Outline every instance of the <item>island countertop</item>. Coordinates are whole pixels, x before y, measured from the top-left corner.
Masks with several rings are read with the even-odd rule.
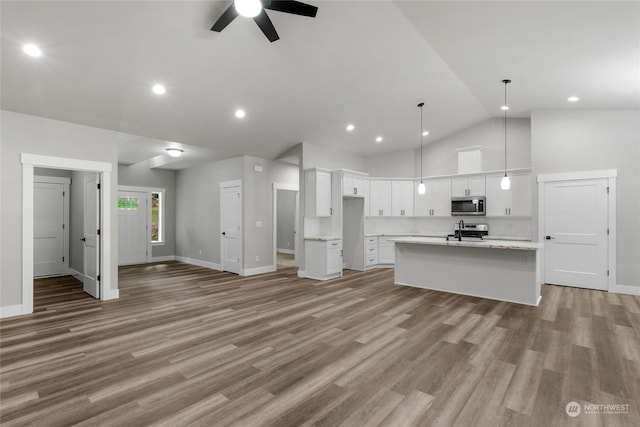
[[[536,251],[542,247],[541,243],[526,241],[496,240],[475,240],[463,239],[461,242],[454,238],[447,240],[443,237],[402,236],[398,237],[388,238],[388,241],[396,243],[402,243],[428,245],[466,247],[497,249],[504,249],[523,250]]]

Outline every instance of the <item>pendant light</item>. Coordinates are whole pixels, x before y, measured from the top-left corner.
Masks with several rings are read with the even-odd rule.
[[[417,104],[420,109],[421,118],[420,123],[420,183],[418,186],[418,194],[423,196],[426,192],[426,188],[423,182],[423,138],[424,134],[423,129],[423,110],[424,102]]]
[[[507,86],[512,80],[506,79],[501,81],[504,83],[504,105],[501,107],[504,112],[504,164],[505,172],[504,176],[501,181],[501,190],[510,190],[510,179],[507,175],[507,112],[509,108],[507,102]]]

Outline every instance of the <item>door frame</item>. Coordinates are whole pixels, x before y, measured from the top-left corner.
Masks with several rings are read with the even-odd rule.
[[[70,220],[70,206],[69,202],[70,198],[70,190],[71,178],[65,177],[57,177],[34,175],[34,183],[42,183],[59,184],[63,185],[63,190],[64,194],[63,199],[63,219],[64,225],[63,236],[64,254],[63,252],[64,259],[65,275],[69,274],[69,250]]]
[[[607,249],[608,257],[607,261],[609,273],[607,281],[607,292],[614,292],[616,288],[616,192],[617,169],[610,170],[602,170],[560,173],[542,174],[537,176],[538,190],[538,233],[537,240],[544,245],[540,250],[540,259],[538,260],[541,278],[541,282],[545,283],[544,252],[545,234],[544,226],[545,222],[545,184],[554,182],[571,181],[597,179],[607,179],[607,184],[609,197],[607,198],[608,204],[607,208],[608,216],[607,220],[609,232],[607,242]]]
[[[22,314],[28,314],[33,312],[33,237],[34,231],[33,227],[34,167],[40,167],[56,169],[82,171],[99,173],[101,185],[100,200],[100,227],[101,231],[100,248],[101,253],[100,266],[100,291],[101,299],[105,300],[118,298],[118,289],[111,289],[112,278],[111,273],[111,204],[112,200],[111,183],[112,164],[103,162],[21,153],[22,175]]]
[[[241,179],[239,180],[224,181],[219,183],[219,209],[220,207],[219,216],[219,231],[218,236],[220,240],[220,270],[225,272],[224,265],[224,247],[225,243],[221,233],[223,228],[222,219],[223,205],[222,200],[222,191],[224,188],[239,187],[240,189],[241,231],[241,239],[240,237],[241,248],[239,256],[240,271],[239,275],[244,275],[244,220],[245,215],[244,212],[244,195],[242,181]]]
[[[297,241],[299,213],[299,199],[300,193],[298,185],[284,184],[274,182],[272,186],[273,190],[273,222],[272,229],[273,251],[273,266],[277,271],[277,190],[284,190],[295,191],[296,193],[295,210],[296,208],[295,217],[295,225],[294,248],[294,259],[296,267],[298,267],[299,253],[299,246]]]

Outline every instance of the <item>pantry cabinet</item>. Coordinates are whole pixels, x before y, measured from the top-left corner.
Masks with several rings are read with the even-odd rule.
[[[332,200],[331,171],[317,168],[311,169],[305,171],[305,216],[314,217],[328,217],[332,215]]]

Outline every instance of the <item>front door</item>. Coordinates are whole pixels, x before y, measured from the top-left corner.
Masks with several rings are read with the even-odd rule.
[[[34,182],[34,277],[41,277],[68,274],[68,261],[65,255],[65,241],[64,236],[68,226],[64,221],[65,199],[64,184],[57,183]]]
[[[222,270],[238,274],[241,272],[242,236],[242,204],[241,189],[240,185],[227,186],[221,185],[221,228],[222,252],[221,256],[222,262]]]
[[[82,239],[83,243],[84,273],[84,291],[95,298],[100,298],[99,276],[100,272],[99,265],[100,261],[99,244],[100,235],[99,232],[100,223],[99,218],[99,181],[97,176],[84,176],[84,235]]]
[[[118,191],[118,265],[125,265],[145,263],[147,259],[148,231],[147,220],[149,216],[148,209],[147,192]]]
[[[601,290],[607,290],[608,242],[607,234],[608,214],[608,206],[607,179],[590,179],[586,180],[546,182],[544,189],[545,283]]]

